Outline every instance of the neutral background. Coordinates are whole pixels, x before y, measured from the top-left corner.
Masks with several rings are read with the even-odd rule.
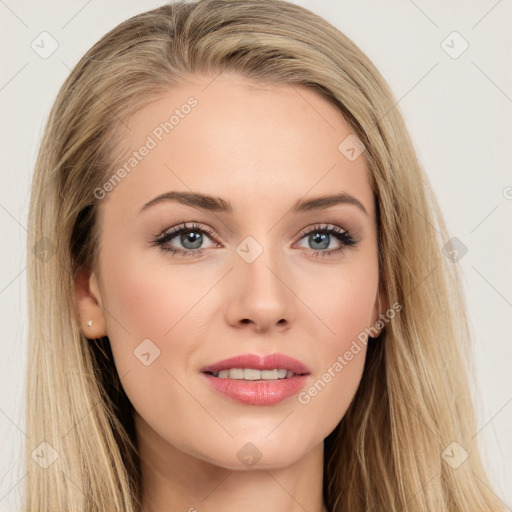
[[[391,86],[412,135],[416,147],[445,215],[450,234],[460,240],[468,250],[457,264],[463,269],[471,325],[474,335],[475,388],[478,395],[478,430],[474,435],[485,449],[497,495],[511,508],[512,454],[512,345],[509,341],[512,328],[512,174],[510,170],[512,147],[512,76],[511,0],[452,1],[390,0],[383,2],[364,0],[293,0],[329,20],[352,39],[369,56]],[[43,127],[55,96],[69,72],[86,50],[110,29],[134,14],[162,5],[164,1],[136,0],[47,0],[43,2],[24,0],[0,0],[0,109],[1,150],[0,181],[0,311],[2,322],[0,379],[0,511],[17,511],[24,474],[20,459],[24,442],[24,390],[27,322],[26,291],[26,240],[30,182]],[[31,46],[45,30],[59,45],[52,55],[43,59]],[[439,340],[441,358],[443,340]]]

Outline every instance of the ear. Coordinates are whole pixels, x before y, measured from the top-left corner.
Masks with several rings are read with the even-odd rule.
[[[79,319],[82,330],[87,338],[92,339],[100,338],[107,335],[107,332],[102,298],[97,277],[95,271],[80,270],[75,279],[75,296],[79,314]]]

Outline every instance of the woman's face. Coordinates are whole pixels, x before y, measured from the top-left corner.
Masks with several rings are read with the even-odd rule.
[[[360,334],[377,320],[378,264],[375,210],[366,164],[350,128],[335,107],[312,90],[297,86],[255,84],[237,75],[225,73],[215,78],[196,75],[191,83],[170,89],[167,95],[130,117],[124,140],[127,150],[123,161],[118,162],[116,177],[95,192],[100,201],[98,222],[101,231],[98,273],[90,275],[90,291],[102,307],[87,313],[108,335],[121,383],[135,409],[139,442],[146,440],[161,453],[168,449],[230,469],[285,467],[320,445],[342,419],[357,389],[362,374],[366,350]],[[269,359],[265,372],[239,372],[236,368],[258,368],[258,357],[277,353],[299,361],[295,374],[272,371],[295,368],[287,360]],[[230,370],[215,376],[204,373],[205,368],[224,359],[253,354],[255,359],[228,363]],[[310,201],[320,197],[337,195],[340,201]],[[190,231],[177,232],[164,238],[165,234],[184,227]]]

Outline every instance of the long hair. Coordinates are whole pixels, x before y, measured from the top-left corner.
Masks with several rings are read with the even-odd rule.
[[[448,240],[443,219],[415,151],[395,99],[384,79],[364,53],[338,29],[305,8],[280,0],[206,0],[195,2],[175,2],[135,16],[112,29],[82,57],[62,86],[50,114],[37,159],[31,193],[28,242],[29,318],[29,349],[27,387],[26,511],[141,511],[141,476],[131,403],[123,392],[107,339],[89,340],[80,329],[73,283],[79,269],[96,269],[98,251],[97,199],[93,192],[113,175],[119,139],[116,135],[126,118],[195,73],[215,75],[226,69],[261,82],[307,86],[335,105],[363,145],[377,211],[380,284],[390,303],[396,301],[403,307],[375,341],[370,341],[361,384],[345,416],[325,441],[323,493],[329,511],[445,512],[500,511],[504,507],[490,490],[475,440],[474,414],[468,377],[470,340],[461,285],[455,264],[441,253]],[[448,463],[454,453],[466,460],[459,465]],[[36,464],[35,447],[45,463]]]

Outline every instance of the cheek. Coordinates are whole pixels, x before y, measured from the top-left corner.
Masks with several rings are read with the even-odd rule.
[[[140,258],[126,259],[110,267],[112,272],[106,272],[105,278],[106,290],[110,290],[106,300],[108,332],[126,338],[128,332],[132,343],[147,338],[158,340],[169,339],[170,333],[182,320],[187,320],[187,315],[201,299],[212,284],[211,273],[203,276],[203,273],[176,266],[168,265],[161,259],[157,265]]]
[[[206,274],[189,270],[160,263],[156,266],[140,258],[125,257],[122,262],[104,266],[103,277],[107,292],[105,303],[108,334],[117,371],[126,394],[141,417],[154,426],[159,426],[163,435],[177,436],[191,427],[185,416],[178,419],[173,411],[190,411],[197,415],[193,418],[199,426],[204,420],[187,390],[189,376],[186,371],[186,364],[196,347],[195,338],[197,334],[195,318],[201,298],[212,285]]]
[[[166,369],[174,374],[176,368],[180,368],[179,362],[186,361],[193,346],[189,339],[193,332],[193,328],[189,323],[193,317],[194,306],[205,292],[205,285],[199,280],[190,279],[190,274],[164,264],[152,265],[139,256],[130,258],[125,254],[124,259],[105,257],[103,271],[104,288],[107,292],[104,297],[105,315],[108,333],[116,368],[127,394],[134,405],[144,407],[144,403],[153,404],[159,394],[155,390],[173,390],[174,384]]]
[[[309,293],[309,306],[323,322],[317,322],[322,335],[317,335],[317,342],[315,348],[319,365],[310,383],[298,396],[298,402],[312,423],[311,427],[326,436],[333,430],[342,418],[350,404],[358,388],[364,368],[367,344],[367,333],[372,321],[378,285],[378,268],[376,262],[371,261],[338,269],[335,275],[330,274],[330,279],[315,280],[318,282],[328,282],[321,293]]]
[[[378,262],[372,253],[364,253],[350,259],[336,267],[332,267],[316,269],[314,273],[310,272],[303,272],[304,277],[300,278],[300,295],[316,318],[315,323],[317,330],[316,337],[320,336],[321,342],[318,348],[331,353],[344,349],[346,344],[371,325],[377,294],[379,278],[378,269]]]
[[[172,265],[163,258],[144,257],[141,253],[130,256],[126,250],[122,259],[105,251],[102,270],[105,292],[104,301],[108,335],[119,376],[130,374],[130,383],[139,380],[139,384],[132,386],[127,382],[133,392],[133,398],[154,395],[154,389],[167,389],[174,386],[165,370],[180,376],[180,383],[188,377],[185,371],[192,355],[205,335],[205,330],[212,325],[207,321],[210,296],[205,296],[215,285],[218,279],[211,266],[198,264],[184,265]],[[144,392],[143,383],[149,387]]]
[[[358,336],[365,329],[371,325],[374,310],[378,284],[376,276],[371,280],[367,273],[362,279],[355,275],[333,282],[333,286],[323,297],[325,323],[330,329],[331,336],[327,336],[328,341],[325,346],[338,350],[344,349],[347,343]]]

